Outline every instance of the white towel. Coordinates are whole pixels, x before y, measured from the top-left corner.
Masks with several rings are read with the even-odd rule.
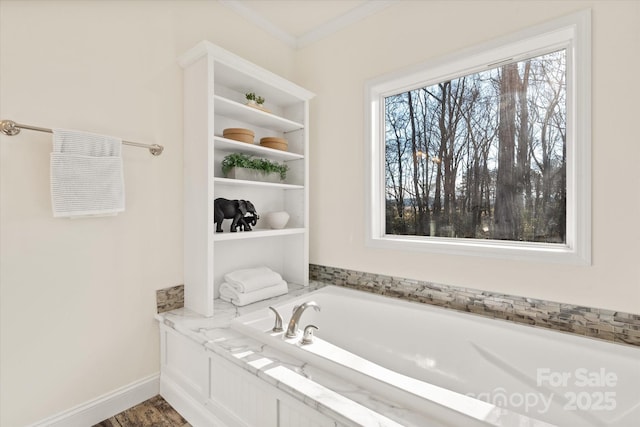
[[[109,215],[124,211],[125,202],[123,170],[121,154],[121,139],[112,137],[71,130],[53,129],[53,151],[51,155],[51,192],[53,213],[54,217],[70,217],[94,215]]]
[[[225,274],[225,281],[239,292],[250,292],[275,285],[283,280],[281,275],[267,267],[260,267],[248,269],[238,270]]]
[[[288,287],[286,281],[283,280],[277,284],[251,292],[243,293],[236,290],[227,283],[222,283],[219,290],[221,299],[232,303],[237,306],[244,306],[259,301],[278,296],[288,293]]]

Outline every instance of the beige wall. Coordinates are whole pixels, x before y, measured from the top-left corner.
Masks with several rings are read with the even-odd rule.
[[[640,213],[638,121],[640,92],[637,76],[640,65],[640,1],[605,1],[405,1],[300,51],[297,57],[296,75],[299,83],[318,94],[311,109],[311,214],[310,259],[313,263],[551,300],[640,313],[640,228],[637,224]],[[363,91],[366,80],[464,48],[576,11],[592,7],[593,57],[593,163],[593,263],[591,267],[558,265],[411,252],[397,252],[365,247],[363,223],[359,219],[365,216],[364,188]]]
[[[640,312],[639,228],[630,227],[640,216],[640,202],[635,161],[640,155],[637,133],[639,91],[635,76],[640,66],[637,48],[640,44],[640,2],[467,2],[405,1],[296,53],[214,1],[0,1],[0,117],[48,127],[67,127],[121,136],[125,139],[163,144],[166,153],[155,159],[142,149],[124,147],[127,211],[114,218],[67,220],[51,218],[48,170],[50,135],[26,131],[18,137],[0,137],[0,243],[1,411],[0,425],[17,426],[37,421],[159,371],[157,327],[153,319],[156,289],[182,283],[182,79],[175,57],[204,38],[300,84],[319,94],[312,104],[311,262],[593,306]],[[395,253],[364,248],[364,231],[358,219],[364,217],[363,86],[366,80],[569,12],[593,6],[593,201],[593,267],[573,267],[413,253]],[[624,210],[613,210],[623,201]]]
[[[155,312],[155,289],[182,284],[182,72],[176,61],[177,56],[204,38],[286,77],[291,74],[294,51],[247,24],[232,11],[214,1],[0,1],[0,117],[43,127],[64,127],[120,136],[129,140],[165,145],[164,155],[154,158],[144,149],[123,147],[127,211],[117,217],[69,220],[52,218],[49,190],[49,159],[51,135],[26,131],[16,137],[0,138],[1,328],[1,426],[18,427],[55,414],[159,371],[159,346]]]

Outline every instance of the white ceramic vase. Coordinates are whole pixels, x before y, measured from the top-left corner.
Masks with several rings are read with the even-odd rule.
[[[283,229],[286,225],[290,217],[290,215],[285,211],[278,211],[276,212],[271,212],[266,214],[266,221],[268,226],[272,229]]]

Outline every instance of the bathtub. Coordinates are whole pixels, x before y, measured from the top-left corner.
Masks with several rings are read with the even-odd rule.
[[[370,392],[375,396],[427,417],[434,425],[451,426],[493,425],[498,426],[635,426],[640,418],[640,349],[478,316],[334,286],[329,286],[274,306],[284,319],[285,330],[293,307],[305,301],[314,301],[322,307],[320,313],[308,308],[301,317],[300,329],[311,323],[318,327],[313,344],[301,345],[300,339],[286,339],[283,333],[273,333],[274,316],[270,310],[262,309],[236,318],[231,325],[233,329],[285,352],[316,367],[330,372]]]

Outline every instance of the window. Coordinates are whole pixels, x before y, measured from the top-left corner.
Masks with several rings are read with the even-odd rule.
[[[367,84],[368,176],[368,241],[370,245],[399,249],[414,249],[472,255],[585,263],[590,263],[590,12],[583,12],[438,61],[433,61],[399,75],[378,79]]]

